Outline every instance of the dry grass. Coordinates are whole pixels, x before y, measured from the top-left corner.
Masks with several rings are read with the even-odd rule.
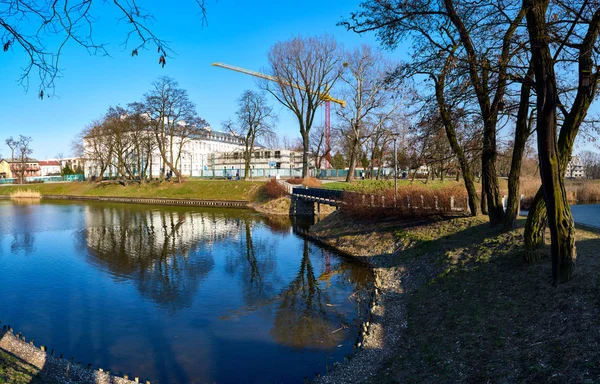
[[[11,192],[10,194],[10,198],[13,199],[40,199],[42,194],[38,191],[31,190],[27,189],[25,190],[21,189],[17,189],[17,190]]]
[[[321,181],[315,178],[311,177],[306,177],[308,178],[291,178],[287,180],[286,181],[291,184],[298,185],[303,185],[308,187],[317,188],[321,187],[322,185]]]
[[[591,203],[600,201],[600,183],[590,180],[570,180],[568,179],[565,181],[567,194],[567,198],[570,203]],[[520,193],[524,195],[525,202],[532,201],[534,197],[541,185],[539,178],[521,178],[520,189]]]
[[[449,186],[434,190],[416,185],[400,186],[396,195],[394,189],[387,189],[369,194],[346,192],[344,196],[345,205],[343,209],[349,215],[353,217],[369,218],[384,217],[412,217],[410,218],[452,214],[457,212],[451,208],[466,208],[467,195],[465,189],[459,186]],[[451,200],[455,201],[452,207]]]

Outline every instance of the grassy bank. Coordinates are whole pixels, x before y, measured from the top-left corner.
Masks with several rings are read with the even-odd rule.
[[[375,193],[379,191],[394,188],[394,180],[357,180],[349,183],[341,181],[339,182],[326,183],[322,185],[322,188],[329,189],[337,189],[347,191],[367,193]],[[451,180],[445,180],[443,183],[438,180],[430,181],[426,184],[420,180],[416,180],[412,184],[410,180],[398,180],[398,186],[400,187],[414,185],[422,186],[433,189],[438,189],[458,185],[462,185],[462,183]]]
[[[354,360],[361,361],[361,354],[373,350],[382,356],[385,362],[374,367],[369,380],[364,373],[354,378],[357,382],[380,383],[483,383],[487,382],[560,383],[596,383],[600,374],[600,350],[596,347],[600,342],[600,263],[596,250],[600,245],[600,235],[581,230],[577,231],[578,266],[575,281],[554,288],[550,285],[551,267],[548,258],[535,265],[526,265],[521,262],[523,228],[503,233],[489,226],[485,218],[464,218],[413,223],[395,221],[349,222],[335,214],[313,227],[313,233],[330,244],[367,260],[375,266],[382,294],[380,314],[373,322],[382,329],[369,336],[379,340],[366,340],[364,349]],[[389,322],[386,317],[400,308],[404,315]],[[394,328],[398,321],[405,325]]]
[[[600,180],[566,179],[565,182],[568,201],[573,203],[600,202]],[[333,189],[370,194],[377,194],[394,189],[394,180],[356,180],[349,183],[345,182],[335,182],[323,184],[322,188],[329,189]],[[436,191],[464,186],[463,181],[445,180],[443,183],[438,180],[429,181],[426,183],[422,180],[417,179],[413,182],[410,180],[398,180],[398,186],[401,192],[403,188],[411,186],[418,186],[418,187]],[[526,200],[532,200],[537,192],[541,185],[539,178],[529,177],[525,177],[521,179],[520,188],[520,192]],[[508,195],[508,182],[506,178],[499,178],[500,195]],[[476,182],[476,188],[479,193],[481,189],[481,185]]]
[[[155,182],[144,184],[132,183],[125,186],[113,182],[107,183],[78,182],[64,183],[33,184],[25,186],[0,186],[0,195],[9,195],[19,189],[23,189],[38,192],[42,195],[98,196],[134,197],[149,198],[153,197],[166,198],[186,198],[216,200],[253,200],[258,188],[264,183],[260,182],[228,181],[223,180],[203,180],[199,181],[187,181],[181,184],[165,182],[161,183]]]
[[[27,363],[10,353],[4,351],[0,348],[0,384],[34,384],[32,383],[41,384],[45,382],[42,379],[38,377],[39,369]]]

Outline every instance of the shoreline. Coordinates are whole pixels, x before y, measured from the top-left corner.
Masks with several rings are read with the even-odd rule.
[[[331,248],[348,258],[366,265],[373,271],[374,279],[374,289],[372,301],[370,305],[370,318],[368,322],[363,324],[362,331],[358,335],[355,352],[340,363],[334,363],[333,369],[323,376],[317,376],[312,382],[318,384],[349,384],[368,381],[370,377],[374,377],[388,359],[398,351],[397,343],[402,337],[407,325],[407,306],[408,302],[405,289],[402,283],[407,276],[401,268],[390,268],[390,262],[375,255],[359,255],[347,249],[334,241],[329,241],[323,235],[322,221],[300,233],[320,245]],[[338,228],[351,228],[353,224],[337,226],[335,214],[331,219]]]
[[[162,198],[158,197],[154,198],[138,197],[99,196],[56,195],[41,195],[40,200],[55,200],[90,201],[110,202],[136,204],[149,204],[175,206],[191,206],[214,207],[245,208],[250,208],[250,202],[245,200],[219,200],[201,199],[179,198]],[[10,195],[0,195],[0,199],[5,200],[11,200]]]
[[[75,363],[73,359],[70,361],[62,357],[62,353],[59,358],[54,356],[54,348],[49,353],[45,346],[36,347],[33,340],[26,342],[26,338],[19,333],[16,336],[10,326],[4,325],[0,332],[0,350],[11,355],[12,358],[17,359],[22,364],[27,364],[31,368],[37,371],[33,376],[59,383],[69,383],[73,382],[82,383],[109,384],[133,384],[146,381],[140,381],[139,377],[134,377],[134,380],[130,380],[128,375],[125,374],[121,377],[115,375],[111,375],[110,371],[105,371],[100,368],[96,369],[92,369],[90,364],[86,367],[79,362]]]

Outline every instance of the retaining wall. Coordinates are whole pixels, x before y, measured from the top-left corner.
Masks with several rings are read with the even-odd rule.
[[[96,369],[92,369],[91,364],[83,365],[79,362],[75,363],[75,359],[66,360],[61,353],[57,358],[53,349],[48,353],[48,348],[44,346],[36,347],[32,338],[28,343],[25,337],[20,333],[14,334],[11,325],[4,325],[0,331],[0,349],[5,351],[34,366],[40,370],[39,376],[50,379],[52,382],[65,383],[70,382],[97,384],[133,384],[142,382],[139,377],[132,377],[133,381],[129,379],[129,375],[123,375],[123,377],[114,376],[100,368]],[[144,383],[150,384],[149,380]]]
[[[190,199],[162,198],[148,198],[126,197],[96,196],[82,196],[60,195],[42,195],[41,198],[45,200],[65,200],[88,201],[98,201],[124,203],[146,204],[161,205],[188,206],[218,207],[235,208],[248,208],[250,202],[241,200],[212,200]],[[0,196],[0,199],[10,199],[10,196]]]

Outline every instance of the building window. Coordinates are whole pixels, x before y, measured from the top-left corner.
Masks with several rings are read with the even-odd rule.
[[[234,152],[233,155],[233,159],[236,160],[238,159],[238,152]]]
[[[268,159],[269,157],[270,159],[271,155],[270,151],[265,151],[264,154],[264,158]]]
[[[255,151],[255,158],[257,159],[261,159],[261,155],[260,151]]]
[[[280,159],[281,157],[281,152],[279,151],[275,151],[274,157],[277,159]]]

